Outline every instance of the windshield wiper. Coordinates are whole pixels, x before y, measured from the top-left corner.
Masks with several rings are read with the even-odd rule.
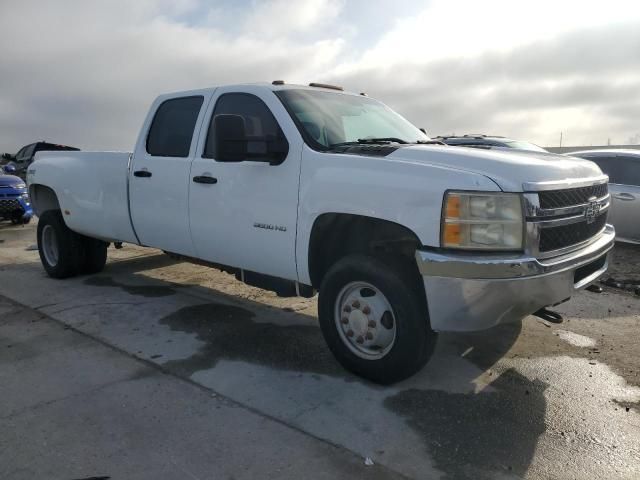
[[[330,145],[330,148],[345,146],[364,144],[372,144],[389,143],[393,143],[408,144],[409,142],[396,137],[378,137],[376,138],[366,138],[358,139],[355,141],[342,142]]]
[[[443,142],[438,140],[418,140],[414,143],[418,144],[422,144],[426,145],[428,144],[447,145]]]

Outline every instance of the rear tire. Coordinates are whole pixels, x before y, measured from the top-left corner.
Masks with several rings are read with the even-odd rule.
[[[106,263],[108,243],[97,239],[81,236],[81,240],[83,248],[83,257],[81,262],[80,273],[89,274],[93,274],[98,273],[103,270]]]
[[[59,210],[47,210],[40,217],[37,229],[37,236],[38,250],[43,267],[50,277],[61,279],[77,275],[80,271],[83,250],[80,236],[67,227]]]
[[[400,258],[378,258],[362,255],[350,255],[338,261],[326,274],[321,285],[318,305],[320,326],[329,348],[344,368],[371,381],[382,384],[389,384],[405,379],[419,371],[429,359],[435,346],[437,335],[430,327],[425,293],[421,279],[416,267],[410,261]]]

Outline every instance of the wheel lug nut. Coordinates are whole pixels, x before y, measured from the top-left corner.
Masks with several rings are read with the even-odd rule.
[[[352,307],[356,309],[358,309],[360,306],[361,305],[359,301],[357,300],[353,302],[352,303]]]
[[[360,336],[356,339],[357,343],[362,344],[364,342],[364,338],[361,336]]]
[[[375,328],[376,326],[376,322],[373,320],[369,320],[368,325],[371,328]]]
[[[351,312],[352,308],[350,307],[352,306],[346,305],[343,310],[348,313]]]
[[[342,317],[341,319],[341,323],[346,324],[348,324],[349,320],[347,317]]]
[[[353,337],[354,334],[353,330],[348,330],[347,332],[347,336],[349,337]]]
[[[362,310],[362,311],[364,314],[368,314],[372,311],[371,310],[368,306],[365,306]]]
[[[365,336],[367,340],[369,340],[373,339],[373,334],[371,332],[367,332]]]

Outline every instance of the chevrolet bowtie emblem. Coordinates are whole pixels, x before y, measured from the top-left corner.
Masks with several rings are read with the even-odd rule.
[[[587,207],[585,212],[585,216],[587,224],[593,223],[600,212],[601,206],[599,202],[595,200],[595,197],[591,197],[588,201]]]

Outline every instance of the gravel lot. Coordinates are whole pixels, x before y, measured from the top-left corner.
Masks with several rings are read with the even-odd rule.
[[[103,273],[58,282],[46,277],[31,246],[35,243],[35,226],[0,226],[0,418],[0,448],[0,478],[84,478],[94,475],[109,475],[113,478],[354,478],[551,478],[640,479],[640,347],[636,337],[640,320],[640,297],[628,289],[606,286],[602,294],[582,292],[556,309],[566,316],[564,324],[553,325],[531,316],[518,325],[509,325],[474,334],[442,334],[432,361],[417,376],[391,387],[378,387],[344,372],[326,349],[317,324],[315,299],[285,299],[238,283],[229,275],[208,268],[174,261],[157,251],[127,245],[121,250],[109,249],[109,263]],[[609,275],[624,286],[640,278],[640,246],[618,246]]]

